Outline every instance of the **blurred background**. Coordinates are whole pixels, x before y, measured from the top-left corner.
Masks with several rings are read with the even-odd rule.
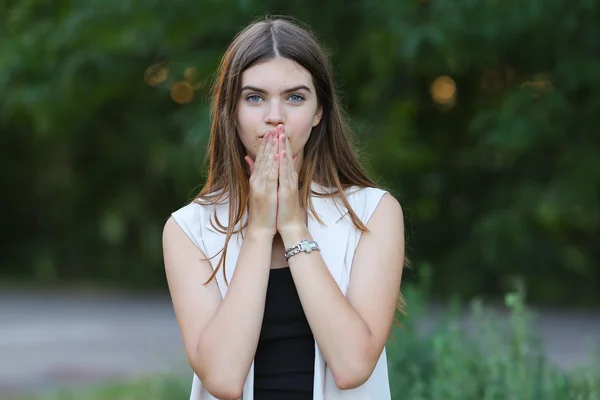
[[[407,254],[412,262],[403,279],[409,301],[405,327],[394,332],[390,362],[395,393],[410,393],[409,399],[529,399],[600,398],[600,363],[590,362],[580,374],[564,372],[598,351],[584,347],[585,336],[600,346],[600,6],[599,0],[452,1],[444,0],[342,0],[290,2],[271,0],[160,0],[16,1],[0,1],[0,214],[4,228],[0,232],[0,398],[40,395],[58,386],[86,392],[89,383],[143,379],[140,383],[100,389],[102,398],[186,398],[191,378],[166,289],[161,246],[162,228],[170,213],[190,201],[201,188],[209,126],[208,91],[223,50],[241,27],[267,13],[290,16],[310,25],[329,50],[341,99],[351,117],[363,161],[380,184],[388,188],[403,204],[407,230]],[[498,337],[497,351],[466,344],[461,329],[476,333],[475,338]],[[477,332],[476,315],[489,316],[494,310],[503,329]],[[536,353],[526,332],[539,333],[544,348]],[[57,398],[81,398],[67,390]],[[529,323],[529,309],[540,318]]]

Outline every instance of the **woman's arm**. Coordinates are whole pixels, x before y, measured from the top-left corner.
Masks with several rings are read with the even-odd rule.
[[[389,194],[385,194],[367,224],[369,232],[362,235],[353,260],[351,276],[346,298],[342,293],[318,251],[298,254],[289,259],[290,268],[306,315],[314,335],[340,389],[349,389],[362,385],[372,373],[382,352],[392,324],[400,286],[404,257],[404,225],[402,209],[396,199]],[[282,232],[283,244],[288,247],[310,235],[306,226]]]
[[[166,274],[176,316],[181,332],[186,353],[191,366],[206,388],[212,395],[220,399],[237,399],[241,397],[242,389],[256,351],[263,317],[272,247],[272,237],[258,234],[245,236],[234,273],[228,288],[227,294],[222,301],[215,279],[205,285],[213,270],[202,251],[197,248],[171,217],[166,223],[163,234],[163,248]]]

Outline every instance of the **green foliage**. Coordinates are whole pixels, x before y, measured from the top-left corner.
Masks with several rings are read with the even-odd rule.
[[[597,1],[537,0],[516,1],[384,0],[375,3],[365,0],[285,3],[272,0],[177,1],[110,0],[41,2],[26,0],[0,2],[0,182],[4,191],[0,203],[5,228],[0,235],[2,274],[43,282],[66,280],[105,280],[133,286],[164,284],[160,241],[161,229],[170,212],[186,203],[202,186],[201,169],[209,126],[207,91],[222,50],[241,27],[266,12],[291,15],[311,25],[330,50],[342,99],[354,121],[366,164],[398,197],[405,210],[409,256],[417,266],[426,261],[434,266],[433,291],[444,294],[457,292],[468,298],[481,292],[500,293],[519,283],[527,286],[530,298],[543,301],[588,303],[599,301],[600,217],[600,137],[595,133],[600,123],[600,6]],[[171,98],[172,86],[185,80],[194,88],[192,101],[180,105]],[[180,100],[189,92],[173,94]]]
[[[462,323],[455,309],[449,308],[439,324],[425,335],[413,325],[415,319],[428,311],[420,299],[423,295],[409,291],[408,295],[413,315],[408,322],[407,329],[393,332],[396,339],[389,344],[391,382],[394,398],[417,400],[478,400],[537,399],[541,400],[594,399],[600,397],[600,359],[592,359],[590,363],[567,373],[549,362],[545,356],[534,323],[534,316],[524,306],[522,296],[516,293],[507,294],[505,304],[509,312],[508,320],[503,319],[478,299],[471,303],[470,324]]]
[[[404,321],[404,327],[393,331],[387,347],[392,399],[432,400],[592,400],[600,398],[600,358],[591,359],[589,364],[568,372],[562,371],[548,361],[544,355],[534,323],[534,316],[524,306],[522,297],[514,292],[506,296],[506,306],[509,313],[508,320],[499,318],[490,308],[477,301],[472,302],[472,319],[469,325],[462,324],[456,313],[460,305],[448,307],[438,325],[425,331],[415,323],[428,312],[424,292],[410,287],[406,294],[409,306],[409,317]],[[158,377],[88,390],[65,390],[38,397],[30,400],[54,400],[87,399],[91,400],[118,399],[170,400],[185,399],[189,394],[191,380],[189,376],[179,378]]]
[[[433,1],[422,2],[387,2],[388,12],[373,9],[368,23],[378,27],[397,56],[386,57],[388,81],[375,91],[379,99],[363,115],[380,115],[380,129],[371,146],[378,156],[373,159],[376,169],[398,192],[412,226],[412,251],[419,260],[426,259],[435,266],[435,291],[447,293],[457,289],[466,296],[512,288],[517,281],[526,284],[533,299],[559,302],[590,301],[599,276],[597,239],[600,232],[600,181],[599,136],[594,134],[599,121],[600,103],[598,96],[600,68],[598,29],[590,20],[600,17],[600,4],[592,1],[573,5],[565,1],[492,2]],[[436,76],[449,75],[457,85],[456,95],[446,105],[433,103],[426,92]],[[378,39],[365,47],[374,60],[381,49]]]

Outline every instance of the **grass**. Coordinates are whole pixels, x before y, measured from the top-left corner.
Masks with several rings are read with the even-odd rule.
[[[191,376],[180,377],[164,375],[159,376],[146,377],[127,382],[118,382],[76,389],[62,389],[43,394],[32,395],[21,398],[20,400],[135,400],[169,400],[188,399],[191,382]]]

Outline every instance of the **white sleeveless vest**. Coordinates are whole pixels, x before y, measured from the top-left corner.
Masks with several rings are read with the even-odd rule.
[[[353,257],[362,232],[352,225],[347,209],[341,201],[335,202],[330,198],[321,198],[313,196],[312,200],[315,211],[326,226],[323,226],[308,212],[308,228],[313,238],[320,246],[320,253],[337,284],[345,295],[348,288]],[[386,353],[384,349],[370,378],[358,388],[347,390],[337,388],[332,373],[327,366],[316,342],[315,353],[314,400],[391,400]],[[225,235],[216,231],[209,222],[215,212],[221,224],[228,226],[228,203],[211,206],[203,206],[193,202],[172,213],[173,218],[205,255],[210,258],[223,248],[225,241]],[[352,187],[345,191],[350,205],[362,222],[366,225],[382,197],[386,192],[381,189]],[[241,246],[241,237],[238,233],[230,239],[227,252],[226,265],[227,282],[231,281]],[[194,373],[190,400],[217,400],[204,387],[198,377]],[[254,364],[253,362],[244,386],[242,400],[253,400]],[[221,269],[215,276],[222,297],[226,296],[227,288]],[[311,190],[321,193],[330,192],[314,182]],[[217,256],[210,261],[214,268],[221,256]]]

